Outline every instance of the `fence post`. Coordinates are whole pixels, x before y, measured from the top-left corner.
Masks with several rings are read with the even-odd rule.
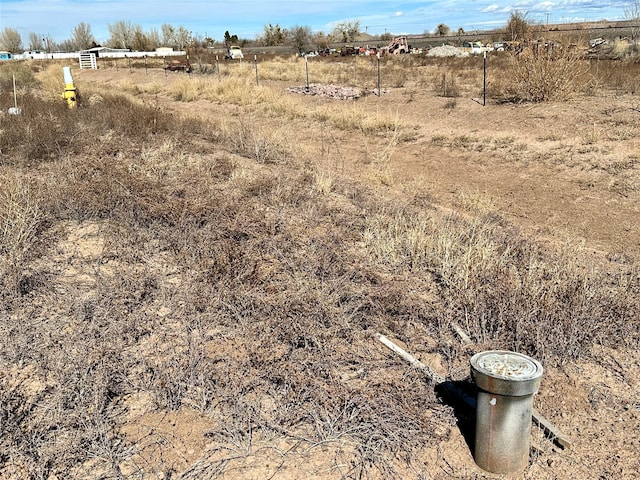
[[[308,92],[310,91],[309,80],[309,73],[308,60],[308,56],[305,55],[306,76],[306,92]]]
[[[254,55],[255,72],[256,78],[256,86],[259,86],[259,81],[258,68],[257,55]]]
[[[486,69],[487,63],[487,53],[485,50],[483,58],[483,106],[486,106],[486,81],[487,67]]]
[[[377,78],[378,94],[379,98],[381,95],[381,79],[380,60],[380,52],[377,52]]]

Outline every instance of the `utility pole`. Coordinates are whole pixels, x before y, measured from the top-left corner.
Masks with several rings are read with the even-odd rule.
[[[548,12],[546,12],[546,27],[548,31],[549,28],[549,19],[550,13]]]

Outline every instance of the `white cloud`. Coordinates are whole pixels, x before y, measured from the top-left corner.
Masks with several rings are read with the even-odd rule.
[[[480,10],[481,13],[490,13],[498,11],[500,8],[500,6],[496,4],[492,4]]]

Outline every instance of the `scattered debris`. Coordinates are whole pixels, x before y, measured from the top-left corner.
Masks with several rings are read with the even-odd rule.
[[[590,47],[593,48],[594,48],[601,45],[608,45],[609,43],[609,41],[608,40],[601,37],[598,38],[590,40]]]
[[[363,95],[363,91],[360,88],[339,86],[331,84],[327,85],[319,84],[312,84],[307,88],[306,86],[294,87],[289,88],[288,91],[307,95],[321,96],[335,98],[343,100],[354,100],[359,98]]]

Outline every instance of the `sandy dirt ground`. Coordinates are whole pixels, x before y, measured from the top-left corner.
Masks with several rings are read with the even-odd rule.
[[[289,121],[298,141],[313,151],[328,143],[334,153],[326,167],[360,182],[372,182],[381,193],[404,203],[422,197],[442,208],[475,214],[492,211],[528,233],[553,244],[580,243],[597,263],[630,265],[640,259],[640,146],[637,133],[640,122],[639,102],[635,96],[606,93],[560,103],[515,105],[490,102],[484,107],[476,98],[442,98],[419,86],[387,89],[381,98],[369,94],[352,104],[396,117],[402,129],[383,165],[388,179],[383,187],[372,178],[370,156],[390,143],[388,138],[374,139],[350,132],[332,132],[330,141],[299,119]],[[571,438],[572,446],[563,450],[536,431],[529,470],[512,478],[545,479],[637,479],[640,461],[640,352],[613,350],[594,345],[592,360],[547,369],[534,406]],[[163,454],[172,458],[184,478],[207,478],[215,473],[205,459],[215,458],[205,419],[187,411],[163,416],[147,409],[143,397],[137,401],[124,432],[134,438],[164,434],[170,445]],[[341,478],[339,442],[301,450],[284,440],[267,448],[268,438],[252,456],[227,461],[223,478]],[[415,471],[407,470],[405,478],[489,478],[474,464],[470,449],[459,426],[452,425],[414,460]],[[172,82],[185,80],[184,74],[165,74],[160,71],[130,73],[122,70],[79,71],[76,75],[78,85],[116,85],[123,80],[130,84],[154,83],[166,88]],[[242,109],[200,100],[183,104],[160,92],[162,108],[201,118],[222,119],[231,111],[242,116]],[[299,95],[303,103],[332,106],[337,100]],[[416,345],[404,345],[426,361],[433,360]],[[294,84],[270,82],[270,86],[284,90]],[[460,359],[460,369],[464,371],[466,359]],[[398,358],[399,372],[404,367]]]

